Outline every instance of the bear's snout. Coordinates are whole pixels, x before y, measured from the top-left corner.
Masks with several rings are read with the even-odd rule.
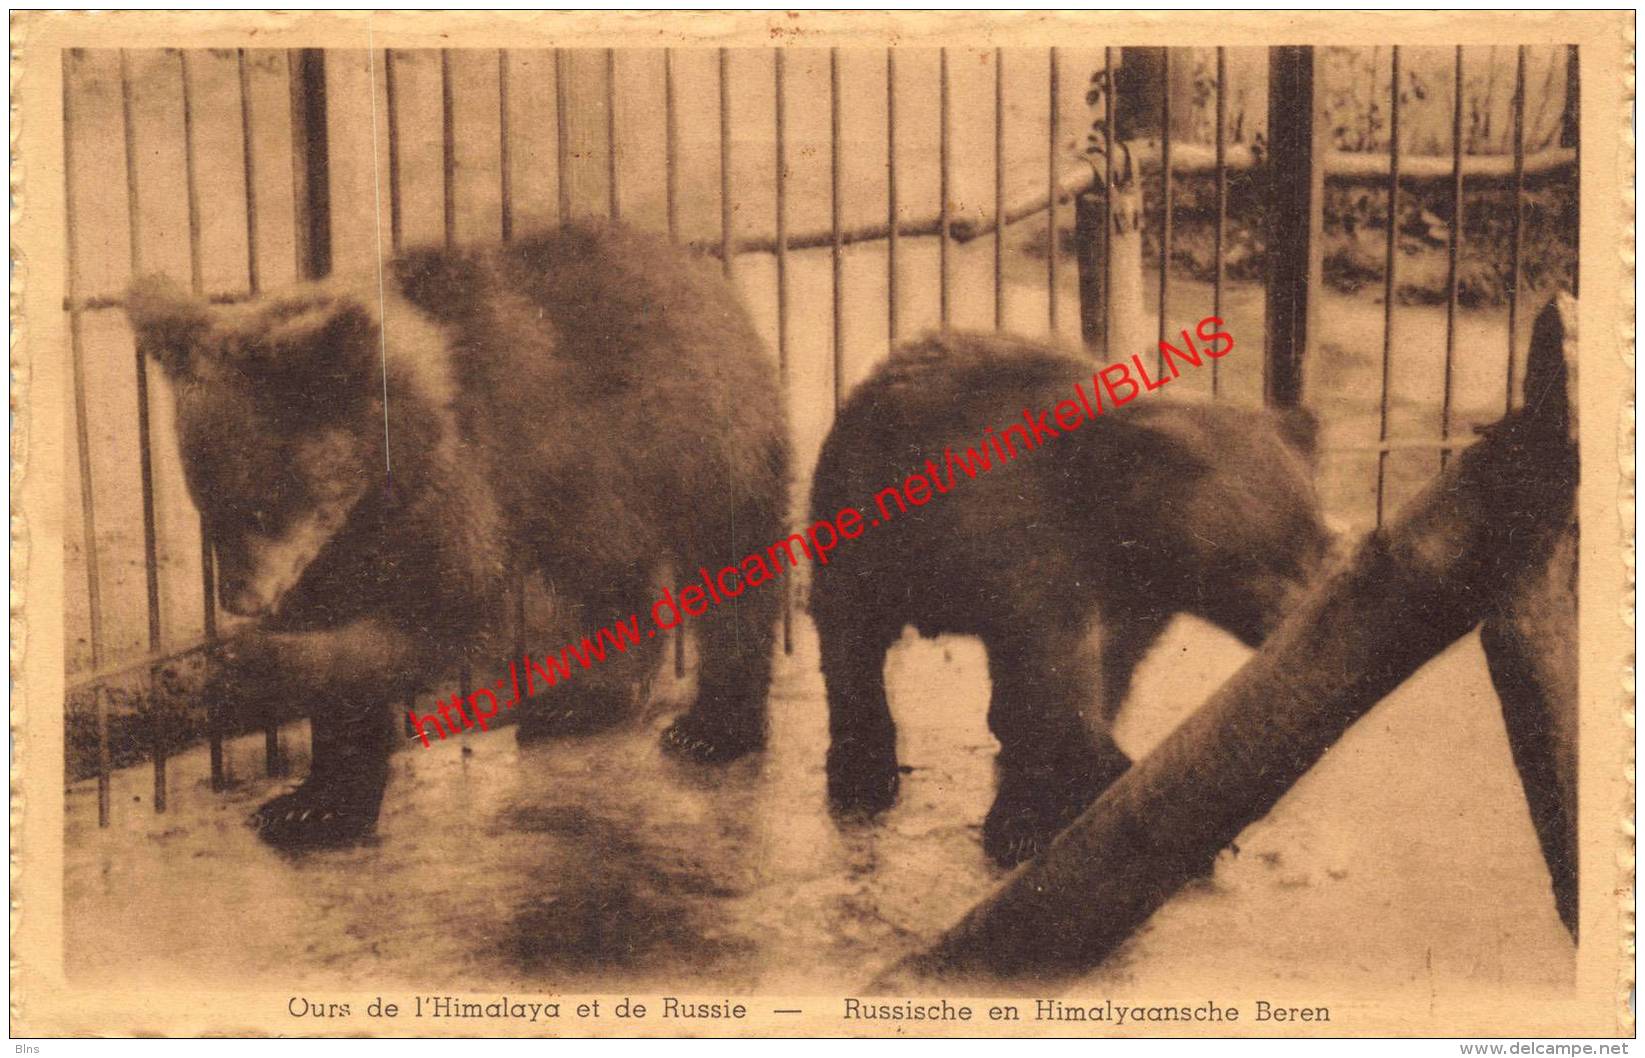
[[[223,607],[231,615],[243,617],[264,617],[272,608],[272,599],[245,580],[237,578],[223,581],[220,592],[220,600]]]

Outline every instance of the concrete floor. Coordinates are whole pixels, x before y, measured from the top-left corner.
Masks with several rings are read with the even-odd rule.
[[[666,678],[644,727],[522,751],[508,730],[400,753],[376,841],[352,850],[283,857],[260,845],[241,820],[282,783],[260,777],[260,744],[248,739],[232,747],[232,768],[245,779],[224,795],[209,792],[203,749],[172,761],[169,812],[150,811],[151,774],[145,767],[116,774],[114,826],[98,831],[92,782],[68,790],[66,890],[68,969],[76,982],[139,977],[214,987],[412,987],[428,990],[640,991],[845,993],[949,925],[1001,877],[979,850],[979,826],[990,798],[992,741],[985,728],[986,661],[973,640],[904,641],[889,661],[907,774],[900,804],[877,825],[841,831],[825,812],[822,761],[827,726],[813,633],[801,618],[795,656],[781,659],[773,695],[774,737],[769,752],[720,771],[683,766],[661,756],[655,735],[690,686]],[[1478,647],[1470,637],[1439,658],[1355,728],[1275,809],[1220,856],[1214,876],[1181,893],[1085,986],[1222,980],[1245,991],[1265,985],[1392,989],[1569,987],[1575,950],[1558,922]],[[1241,663],[1246,651],[1217,630],[1179,620],[1146,663],[1119,734],[1123,746],[1142,754]],[[295,728],[286,745],[307,744]]]

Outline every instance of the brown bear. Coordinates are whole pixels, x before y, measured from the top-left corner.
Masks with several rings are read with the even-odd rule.
[[[1252,646],[1262,642],[1321,564],[1330,544],[1311,481],[1312,420],[1301,414],[1151,398],[1103,408],[1090,359],[1003,335],[942,333],[903,345],[848,397],[824,445],[812,485],[812,518],[825,521],[850,508],[866,519],[860,537],[843,544],[814,572],[809,604],[820,638],[830,717],[827,786],[835,808],[853,815],[876,813],[893,803],[900,768],[883,675],[885,654],[907,624],[925,635],[978,635],[986,646],[992,692],[988,723],[999,743],[996,798],[984,824],[985,851],[1006,866],[1032,856],[1130,765],[1109,732],[1139,662],[1177,612],[1204,617]]]
[[[383,275],[332,278],[233,306],[212,306],[160,280],[138,281],[127,304],[139,343],[172,382],[185,475],[219,568],[219,599],[227,612],[257,619],[219,650],[206,690],[232,708],[265,711],[298,702],[311,712],[315,756],[306,782],[261,807],[252,820],[272,844],[291,846],[348,843],[374,827],[385,785],[393,731],[385,705],[470,663],[481,673],[507,668],[508,585],[519,572],[539,574],[551,589],[567,636],[648,610],[664,563],[681,573],[736,563],[754,541],[778,538],[786,516],[787,440],[775,367],[733,289],[715,268],[658,238],[617,227],[580,224],[495,247],[409,252],[386,265]],[[665,745],[688,758],[718,763],[762,747],[778,592],[748,592],[695,623],[700,655],[697,702],[665,732]],[[520,710],[520,738],[587,730],[629,717],[665,641],[653,631],[621,654],[546,691]]]

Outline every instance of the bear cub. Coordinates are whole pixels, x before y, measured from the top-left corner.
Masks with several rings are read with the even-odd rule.
[[[213,306],[157,278],[137,282],[127,305],[140,345],[171,380],[187,484],[216,558],[222,608],[253,620],[217,651],[205,692],[225,707],[267,717],[296,702],[311,711],[315,755],[306,782],[262,806],[253,819],[265,839],[282,847],[343,844],[374,828],[397,735],[385,706],[470,664],[479,675],[507,668],[511,585],[518,574],[539,574],[553,591],[562,641],[648,608],[663,563],[684,571],[735,563],[753,540],[779,538],[786,511],[787,440],[775,367],[735,292],[714,267],[658,238],[606,225],[580,224],[495,247],[412,251],[387,264],[384,276],[336,277],[232,306]],[[699,698],[664,734],[667,747],[695,760],[725,762],[762,746],[779,592],[749,592],[698,621]],[[665,640],[649,637],[521,705],[521,739],[592,730],[631,716]]]
[[[814,570],[809,606],[819,634],[830,719],[826,780],[836,810],[872,815],[893,803],[899,776],[895,731],[883,677],[885,653],[908,624],[927,637],[948,633],[980,636],[986,648],[992,690],[987,722],[998,740],[997,791],[982,832],[986,852],[1007,867],[1032,856],[1130,766],[1110,732],[1137,665],[1177,612],[1203,617],[1254,647],[1264,640],[1319,569],[1331,545],[1312,484],[1313,423],[1305,414],[1152,398],[1094,415],[1027,452],[1019,408],[1038,414],[1074,397],[1076,383],[1092,386],[1091,360],[1003,334],[940,333],[903,345],[850,395],[823,447],[810,498],[813,519],[833,519],[843,508],[858,508],[871,527]],[[875,498],[929,468],[934,464],[936,494],[917,506]]]

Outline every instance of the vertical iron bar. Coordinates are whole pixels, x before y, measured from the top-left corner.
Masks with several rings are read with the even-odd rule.
[[[138,438],[149,653],[156,664],[150,669],[149,690],[153,704],[154,808],[157,813],[166,810],[166,763],[169,708],[162,708],[156,685],[162,644],[148,377],[144,349],[135,347],[135,374],[138,411]],[[142,276],[144,269],[141,247],[141,215],[137,172],[133,89],[128,50],[119,50],[122,117],[131,273],[133,277]]]
[[[678,225],[678,136],[674,52],[673,48],[664,48],[665,159],[665,190],[667,229],[670,239],[677,241],[679,236]]]
[[[310,258],[309,245],[310,239],[305,220],[309,210],[305,153],[302,149],[305,115],[301,84],[301,50],[291,49],[286,52],[287,64],[290,122],[293,144],[291,155],[293,202],[293,239],[295,255],[295,274],[299,280],[308,275]]]
[[[887,265],[888,339],[894,345],[898,336],[898,272],[897,267],[900,227],[896,162],[896,72],[895,49],[887,47],[886,54],[887,173],[888,209]]]
[[[844,382],[843,289],[843,262],[841,188],[841,111],[839,57],[838,48],[831,48],[829,55],[830,95],[830,190],[832,303],[832,373],[833,407],[837,413],[843,399]]]
[[[248,263],[248,287],[251,294],[258,294],[261,288],[258,243],[257,199],[255,176],[255,156],[251,102],[250,74],[244,49],[237,49],[240,111],[243,149],[242,158],[246,204]]]
[[[951,157],[950,100],[950,79],[947,47],[939,51],[939,280],[939,316],[941,325],[945,328],[949,326],[951,317],[950,294],[950,250],[951,228],[950,199]]]
[[[185,196],[187,211],[191,291],[198,297],[203,291],[201,225],[192,93],[187,49],[178,49],[183,125],[185,176]],[[202,524],[200,547],[202,571],[203,632],[208,645],[216,641],[216,622],[211,544]],[[217,701],[207,701],[208,747],[211,789],[222,790],[225,784],[222,720]],[[251,255],[254,269],[255,251]]]
[[[451,68],[451,58],[449,48],[439,51],[442,117],[443,230],[444,244],[449,249],[457,243],[456,221],[456,153],[453,80]]]
[[[509,66],[509,53],[507,49],[498,49],[499,145],[500,193],[500,235],[503,242],[511,241],[513,232],[511,131],[508,112],[510,101]]]
[[[78,231],[72,182],[74,171],[73,132],[74,127],[70,84],[70,49],[61,50],[63,74],[62,98],[63,108],[65,222],[65,282],[69,311],[69,331],[82,523],[83,552],[86,565],[89,636],[92,670],[100,668],[103,656],[101,592],[89,434],[84,347],[79,302]],[[98,765],[98,820],[100,828],[110,825],[111,805],[110,760],[107,699],[100,688],[94,687]]]
[[[1391,396],[1391,357],[1396,283],[1397,237],[1399,210],[1400,122],[1399,82],[1401,70],[1399,45],[1391,46],[1390,127],[1390,158],[1387,237],[1385,253],[1384,302],[1384,322],[1379,420],[1379,443],[1388,442]],[[1388,450],[1384,447],[1379,449],[1376,489],[1376,526],[1383,524]]]
[[[734,278],[734,258],[729,75],[729,50],[721,47],[717,55],[720,185],[720,255],[723,275],[729,280]],[[673,630],[674,652],[674,666],[676,678],[683,678],[686,670],[685,636],[683,626]],[[669,149],[671,156],[675,148],[672,97],[670,90],[669,121]],[[670,226],[675,225],[673,204],[674,188],[670,185]],[[670,76],[665,78],[665,90],[673,88]],[[675,169],[671,162],[669,169],[671,176]],[[672,75],[671,65],[665,69]]]
[[[609,48],[605,51],[606,112],[608,199],[608,217],[614,222],[621,220],[619,173],[619,153],[617,123],[617,74],[616,70],[617,54],[615,49]]]
[[[510,93],[509,49],[498,49],[498,62],[500,205],[500,236],[503,242],[512,241],[513,231],[511,123],[509,119]],[[526,600],[528,573],[523,563],[518,563],[512,581],[513,658],[518,659],[526,652]],[[415,687],[405,701],[409,712],[415,710]]]
[[[1562,126],[1562,141],[1572,147],[1575,153],[1575,162],[1573,168],[1573,206],[1571,217],[1576,222],[1570,225],[1573,243],[1572,297],[1578,296],[1580,289],[1580,216],[1581,162],[1582,147],[1580,129],[1580,68],[1579,45],[1566,45],[1567,94]]]
[[[1164,352],[1162,347],[1165,340],[1168,322],[1169,277],[1173,237],[1172,138],[1172,79],[1171,74],[1172,48],[1165,47],[1161,67],[1161,118],[1160,141],[1162,222],[1158,284],[1158,320],[1157,373],[1164,375]]]
[[[1266,402],[1287,408],[1301,403],[1305,361],[1314,340],[1317,308],[1313,294],[1322,287],[1324,157],[1329,137],[1323,125],[1323,108],[1316,106],[1316,89],[1322,82],[1318,52],[1308,46],[1282,46],[1269,48],[1270,203],[1267,235],[1269,274],[1265,292],[1266,343],[1263,382]]]
[[[1115,233],[1115,219],[1113,209],[1113,196],[1115,189],[1114,159],[1121,147],[1117,136],[1115,99],[1117,87],[1116,50],[1111,47],[1104,47],[1104,70],[1107,89],[1104,94],[1104,116],[1106,135],[1104,154],[1104,186],[1102,194],[1102,286],[1104,301],[1102,309],[1104,324],[1102,328],[1104,360],[1111,358],[1112,328],[1113,257],[1112,249]]]
[[[1226,48],[1219,45],[1216,49],[1215,151],[1214,171],[1215,197],[1213,308],[1213,318],[1221,319],[1223,290],[1225,278],[1224,244],[1226,228],[1227,196],[1226,145],[1227,105],[1226,92]],[[1220,358],[1211,360],[1211,390],[1213,398],[1220,394]]]
[[[728,279],[734,275],[730,97],[729,74],[729,49],[721,47],[718,51],[718,94],[720,173],[720,225],[722,270]]]
[[[294,175],[298,183],[300,240],[299,275],[304,278],[316,278],[329,274],[331,267],[331,235],[329,189],[329,150],[327,124],[327,94],[324,51],[319,49],[301,49],[290,53],[288,63],[292,78],[294,154]]]
[[[777,47],[774,52],[776,237],[777,327],[779,367],[786,391],[788,364],[789,325],[787,309],[788,297],[787,221],[786,81],[785,50]]]
[[[1513,410],[1516,379],[1518,317],[1522,255],[1524,173],[1524,131],[1527,45],[1517,47],[1515,83],[1513,102],[1513,163],[1510,271],[1508,286],[1508,337],[1506,379],[1505,413]]]
[[[1061,134],[1060,111],[1060,62],[1057,48],[1051,47],[1049,52],[1048,97],[1049,101],[1047,187],[1048,192],[1047,237],[1048,326],[1052,335],[1057,334],[1059,323],[1059,285],[1060,249],[1058,245],[1058,187],[1057,154]]]
[[[1464,223],[1464,190],[1462,160],[1462,140],[1463,48],[1459,45],[1455,47],[1452,128],[1452,162],[1451,185],[1452,214],[1448,244],[1448,259],[1445,346],[1440,431],[1442,440],[1449,440],[1453,402],[1454,368],[1460,254]],[[1450,455],[1448,448],[1440,448],[1440,466],[1443,471]]]
[[[774,49],[775,149],[777,347],[779,367],[780,397],[786,407],[790,396],[789,353],[787,226],[786,78],[785,50],[779,47]],[[784,655],[792,655],[794,646],[793,633],[792,579],[783,581],[782,638]]]
[[[388,157],[387,161],[389,190],[391,249],[396,254],[400,253],[403,243],[403,208],[400,182],[399,147],[398,97],[394,55],[393,49],[384,49],[383,56]]]
[[[664,56],[666,203],[667,223],[670,239],[678,240],[678,132],[674,53],[673,49],[665,49]],[[676,679],[683,678],[685,671],[685,647],[683,629],[677,627],[671,634],[673,645],[673,666]]]
[[[994,302],[994,323],[996,330],[1003,330],[1005,309],[1003,272],[1004,266],[1005,224],[1004,95],[1003,48],[995,47],[994,52],[994,206],[995,231],[993,266]]]
[[[1101,208],[1094,190],[1076,196],[1074,203],[1075,244],[1079,298],[1081,340],[1088,350],[1097,348],[1102,339],[1104,309],[1100,270]]]
[[[194,120],[188,58],[188,49],[178,49],[184,155],[185,197],[187,220],[191,291],[198,296],[203,292],[200,207],[197,178],[197,165]]]
[[[238,49],[236,54],[242,139],[242,166],[246,206],[247,274],[248,291],[254,297],[261,291],[254,127],[252,117],[250,71],[245,49]],[[202,522],[201,544],[203,580],[203,610],[207,643],[216,639],[216,598],[214,552],[211,541]],[[212,734],[211,753],[212,789],[221,791],[227,784],[227,762],[222,753],[223,721],[220,706],[215,701],[208,704]]]
[[[331,243],[327,90],[324,52],[318,48],[288,51],[288,70],[292,120],[294,196],[294,226],[297,233],[298,276],[302,279],[316,279],[330,272],[331,263]],[[278,713],[272,709],[263,717],[266,767],[270,776],[285,774],[287,764],[282,746]]]
[[[555,58],[556,172],[559,222],[563,225],[570,221],[571,213],[571,191],[569,175],[569,139],[567,125],[567,101],[568,91],[566,65],[568,60],[568,51],[564,48],[555,48],[554,52]]]

